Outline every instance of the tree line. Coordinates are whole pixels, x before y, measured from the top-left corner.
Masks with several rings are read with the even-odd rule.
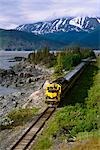
[[[44,48],[33,52],[28,55],[28,60],[30,63],[39,64],[43,64],[47,66],[48,67],[54,67],[55,71],[55,73],[61,74],[63,71],[64,70],[66,71],[71,69],[71,68],[75,66],[81,62],[81,58],[82,59],[89,57],[94,56],[94,52],[91,49],[87,48],[73,47],[69,48],[65,48],[55,52],[54,54],[54,52],[50,52],[50,49],[47,47]]]

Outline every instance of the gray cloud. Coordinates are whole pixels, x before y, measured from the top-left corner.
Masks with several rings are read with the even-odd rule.
[[[81,0],[60,0],[62,1],[56,0],[17,0],[0,0],[0,28],[4,28],[8,29],[10,28],[14,28],[20,24],[29,23],[45,20],[48,20],[60,17],[75,16],[98,16],[99,18],[100,11],[99,7],[100,3],[99,0],[89,0],[85,1]]]

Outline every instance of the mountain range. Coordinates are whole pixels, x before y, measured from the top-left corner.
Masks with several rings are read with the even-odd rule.
[[[100,27],[100,18],[96,17],[98,18],[81,17],[77,17],[73,18],[74,17],[71,17],[67,18],[61,18],[50,21],[39,22],[31,24],[24,24],[17,27],[16,30],[30,32],[37,34],[44,34],[58,32],[67,32],[74,31],[79,32],[83,31],[87,32],[91,32],[97,28],[98,27]]]
[[[36,23],[19,25],[15,30],[0,30],[0,48],[6,49],[7,48],[16,49],[16,45],[18,47],[17,50],[20,49],[20,50],[25,49],[23,50],[34,49],[38,49],[43,47],[46,46],[50,47],[52,49],[56,49],[61,48],[66,46],[70,46],[77,45],[84,47],[88,47],[94,49],[100,49],[100,18],[98,17],[68,17],[66,18],[59,18],[54,20],[48,21],[38,22]]]

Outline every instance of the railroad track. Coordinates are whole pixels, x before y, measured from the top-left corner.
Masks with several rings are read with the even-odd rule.
[[[46,122],[50,117],[53,113],[55,111],[56,107],[47,107],[45,110],[37,119],[28,129],[21,137],[10,149],[11,150],[29,150],[30,148],[30,146],[34,141],[37,135],[41,130]]]

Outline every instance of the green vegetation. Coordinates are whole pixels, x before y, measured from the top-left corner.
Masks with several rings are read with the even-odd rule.
[[[34,50],[34,52],[29,54],[28,56],[28,60],[30,63],[39,64],[43,64],[47,66],[47,67],[51,67],[54,66],[56,58],[57,57],[53,54],[55,53],[51,53],[50,54],[49,49],[50,48],[46,47],[45,48],[40,50],[36,52]]]
[[[13,122],[11,124],[3,125],[1,125],[1,129],[12,128],[16,126],[20,126],[19,125],[21,126],[25,124],[27,122],[31,120],[34,116],[35,115],[37,114],[38,110],[38,109],[34,107],[35,108],[30,108],[32,109],[28,108],[22,109],[23,108],[15,109],[8,114],[7,117],[8,118],[7,121],[9,118],[10,122]]]
[[[55,54],[56,53],[50,53],[49,49],[50,48],[46,47],[45,48],[40,50],[40,51],[35,52],[35,50],[33,53],[29,54],[28,59],[29,62],[36,64],[43,64],[47,66],[48,67],[53,67],[55,71],[55,75],[57,76],[63,74],[63,72],[71,69],[75,66],[81,62],[81,59],[86,58],[91,56],[95,56],[94,55],[93,51],[92,51],[89,49],[77,47],[67,48],[65,48],[61,50]]]
[[[100,137],[100,57],[99,57],[96,64],[92,63],[85,71],[81,78],[72,89],[66,96],[65,100],[61,100],[63,101],[63,107],[55,113],[55,115],[52,119],[52,120],[48,122],[47,127],[39,138],[36,144],[35,146],[34,144],[33,150],[46,150],[53,146],[57,140],[61,143],[64,139],[69,140],[71,137],[72,139],[76,136],[76,140],[87,140],[88,138],[87,148],[87,150],[89,145],[97,146],[98,143],[99,145]],[[46,138],[48,141],[45,145]],[[99,140],[97,141],[99,142],[95,142],[95,139]],[[79,148],[77,145],[75,150]],[[84,149],[84,146],[80,146],[83,147]]]

